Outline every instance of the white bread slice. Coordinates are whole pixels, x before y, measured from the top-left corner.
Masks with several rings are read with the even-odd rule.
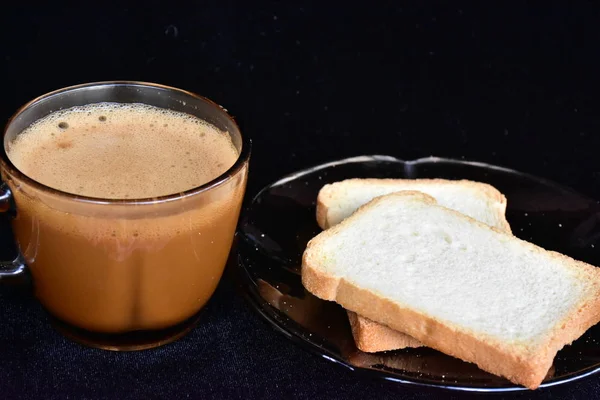
[[[475,218],[488,225],[500,228],[510,233],[511,229],[505,218],[506,204],[507,204],[505,196],[492,186],[484,183],[466,180],[420,179],[357,179],[345,180],[322,186],[317,198],[317,222],[322,229],[326,229],[337,224],[349,216],[358,208],[376,197],[396,192],[409,190],[422,192],[435,198],[439,204]]]
[[[353,213],[358,207],[380,195],[406,190],[416,190],[431,195],[439,204],[455,209],[467,215],[510,233],[510,226],[505,217],[505,213],[507,201],[504,195],[491,185],[465,180],[422,179],[350,179],[325,185],[319,193],[317,203],[317,222],[324,229],[334,225]],[[354,341],[358,349],[365,352],[376,352],[424,346],[421,342],[407,335],[347,310]]]
[[[319,234],[309,242],[303,255],[302,282],[307,290],[321,299],[335,301],[347,309],[412,336],[428,346],[463,360],[475,363],[482,369],[532,389],[537,388],[547,373],[558,350],[579,337],[600,319],[600,269],[516,238],[453,210],[437,205],[433,198],[422,193],[405,191],[378,197],[362,207],[339,224]]]

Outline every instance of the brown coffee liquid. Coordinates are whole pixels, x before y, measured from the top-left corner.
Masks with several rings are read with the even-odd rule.
[[[8,155],[17,168],[33,179],[55,189],[79,195],[112,199],[126,199],[155,197],[182,192],[201,185],[217,177],[233,165],[238,155],[228,135],[202,120],[189,115],[140,104],[133,105],[104,103],[79,107],[56,113],[38,121],[19,135],[10,145]]]
[[[83,203],[36,188],[11,176],[3,176],[13,191],[17,209],[13,227],[18,245],[32,273],[37,297],[49,311],[64,322],[93,332],[119,333],[165,329],[186,320],[196,314],[211,296],[220,280],[231,246],[245,188],[247,167],[243,167],[241,171],[226,182],[203,193],[164,203],[141,205],[97,204]],[[239,156],[227,134],[204,122],[189,116],[141,105],[118,106],[105,104],[62,111],[36,123],[18,137],[10,146],[9,157],[18,168],[37,181],[63,191],[94,197],[127,198],[146,198],[184,191],[213,179],[231,166]]]

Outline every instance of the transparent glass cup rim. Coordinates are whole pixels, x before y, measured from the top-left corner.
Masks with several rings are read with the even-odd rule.
[[[192,92],[177,88],[160,84],[136,81],[104,81],[80,84],[66,87],[46,93],[32,100],[20,107],[17,111],[7,122],[2,137],[4,141],[11,123],[26,110],[47,99],[59,96],[72,91],[107,86],[123,86],[155,88],[168,91],[178,92],[187,96],[193,101],[201,101],[213,106],[215,110],[225,116],[235,128],[240,136],[242,145],[237,160],[230,168],[214,179],[201,185],[182,192],[150,198],[128,199],[108,199],[96,197],[83,196],[62,191],[45,185],[31,178],[19,170],[11,161],[8,156],[5,142],[3,142],[0,161],[2,165],[11,175],[35,188],[61,197],[65,197],[78,202],[98,204],[138,205],[164,203],[182,199],[200,194],[222,185],[230,180],[240,172],[249,159],[251,150],[251,141],[246,135],[242,135],[239,127],[233,117],[226,112],[221,106],[211,100]],[[152,101],[146,104],[152,105]]]

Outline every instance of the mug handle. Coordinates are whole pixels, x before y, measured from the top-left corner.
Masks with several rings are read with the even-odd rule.
[[[0,261],[0,279],[4,277],[11,277],[18,276],[24,273],[26,267],[20,252],[13,261]],[[3,213],[8,211],[11,207],[12,193],[10,189],[3,181],[0,185],[0,212]]]

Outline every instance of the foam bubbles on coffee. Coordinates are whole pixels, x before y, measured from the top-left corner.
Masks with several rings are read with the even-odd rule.
[[[227,133],[204,121],[191,115],[140,104],[99,103],[56,112],[34,123],[19,135],[9,146],[8,155],[17,168],[33,179],[45,185],[62,191],[85,196],[114,199],[130,199],[155,197],[182,192],[204,184],[222,174],[235,163],[238,153]]]

